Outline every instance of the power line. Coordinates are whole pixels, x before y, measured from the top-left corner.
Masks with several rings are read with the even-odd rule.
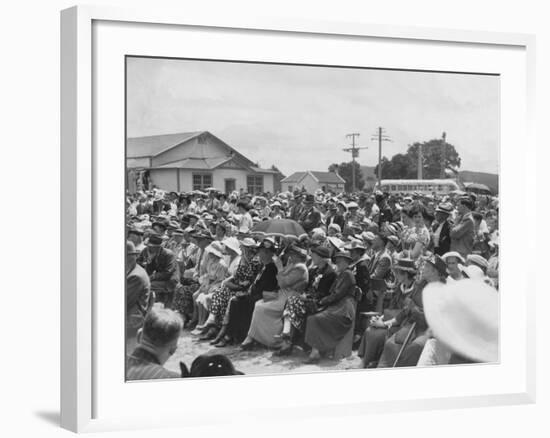
[[[382,170],[382,165],[381,161],[382,157],[382,142],[385,141],[394,142],[389,136],[385,134],[385,129],[379,126],[376,133],[371,136],[371,142],[377,140],[379,148],[378,161],[378,186],[380,187],[381,182]]]
[[[351,153],[352,157],[352,188],[351,193],[355,192],[356,185],[355,166],[355,160],[359,155],[359,150],[363,149],[367,149],[367,147],[360,147],[356,146],[355,142],[355,138],[361,135],[358,133],[351,133],[346,135],[346,139],[351,137],[352,144],[351,147],[343,148],[343,151]]]

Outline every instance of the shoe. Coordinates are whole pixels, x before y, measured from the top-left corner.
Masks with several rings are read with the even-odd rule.
[[[222,339],[213,345],[217,348],[222,348],[226,347],[229,343],[227,340],[223,339]]]
[[[190,332],[192,335],[196,335],[197,336],[201,334],[203,330],[199,329],[196,328]]]
[[[274,353],[277,356],[287,356],[291,355],[293,350],[293,346],[290,342],[286,341],[284,341],[279,350]]]
[[[206,333],[199,337],[201,338],[198,338],[202,341],[211,340],[215,338],[218,332],[218,330],[214,327],[210,327]]]
[[[312,358],[311,354],[304,362],[306,364],[316,364],[320,362],[321,358],[320,356],[313,356]]]
[[[248,351],[253,349],[254,347],[254,342],[252,341],[253,342],[244,343],[240,344],[240,349],[243,351]]]

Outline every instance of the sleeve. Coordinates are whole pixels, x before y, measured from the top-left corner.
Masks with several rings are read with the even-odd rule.
[[[451,228],[450,233],[451,238],[455,239],[459,239],[464,236],[470,232],[472,232],[474,228],[474,224],[472,220],[468,219],[467,220],[463,220]]]
[[[289,270],[283,270],[277,274],[277,279],[279,287],[284,288],[291,288],[300,284],[300,283],[305,284],[308,280],[308,275],[307,268],[303,265],[292,266]]]
[[[342,281],[337,283],[331,293],[331,294],[324,298],[320,300],[321,305],[329,305],[335,303],[339,301],[347,295],[351,295],[352,290],[355,286],[355,280],[353,275],[350,271],[346,271],[343,276]]]
[[[133,308],[138,302],[146,300],[148,296],[148,288],[146,282],[141,278],[137,275],[132,275],[127,277],[126,284],[126,288],[127,302],[126,300],[127,309]]]
[[[159,263],[159,269],[155,272],[154,277],[155,280],[164,281],[170,280],[173,277],[177,270],[176,258],[172,251],[167,251],[163,254],[161,263]]]

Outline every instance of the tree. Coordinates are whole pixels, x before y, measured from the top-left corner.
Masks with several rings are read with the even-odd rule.
[[[443,139],[434,139],[423,143],[416,142],[408,146],[406,154],[400,154],[394,155],[389,161],[385,156],[382,160],[382,179],[413,179],[417,177],[417,171],[419,147],[422,147],[422,173],[424,179],[435,179],[440,177],[441,171],[441,162],[443,146]],[[453,169],[454,173],[460,167],[461,161],[460,156],[453,145],[446,143],[445,160],[445,169]],[[376,175],[379,169],[377,165],[375,171]]]
[[[328,168],[329,172],[337,172],[345,181],[345,192],[352,192],[352,166],[354,163],[355,171],[355,186],[356,190],[360,190],[365,186],[365,181],[358,162],[343,162],[339,164],[333,163]]]

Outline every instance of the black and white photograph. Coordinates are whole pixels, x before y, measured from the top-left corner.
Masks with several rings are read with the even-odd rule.
[[[496,74],[385,69],[354,66],[283,64],[242,61],[126,56],[125,188],[125,244],[126,276],[125,353],[127,381],[180,378],[324,372],[499,363],[499,236],[500,76]]]

